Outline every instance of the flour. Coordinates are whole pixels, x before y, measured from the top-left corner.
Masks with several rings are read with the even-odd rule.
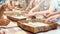
[[[21,15],[14,15],[16,16],[12,16],[12,17],[20,19],[27,18],[25,16]]]
[[[43,26],[48,26],[50,25],[39,22],[33,22],[35,23],[30,22],[28,23],[23,23],[23,24],[34,27]]]

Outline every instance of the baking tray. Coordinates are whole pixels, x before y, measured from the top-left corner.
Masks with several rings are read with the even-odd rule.
[[[32,32],[32,33],[43,32],[55,29],[57,28],[57,23],[51,22],[47,22],[47,23],[43,21],[45,20],[35,19],[31,19],[33,20],[28,20],[18,21],[17,23],[19,27],[25,30]],[[30,26],[25,24],[29,24],[27,23],[32,22],[33,24],[38,22],[41,23],[49,25],[47,26],[38,26],[34,27],[36,26]],[[30,23],[30,25],[31,25],[31,24]]]

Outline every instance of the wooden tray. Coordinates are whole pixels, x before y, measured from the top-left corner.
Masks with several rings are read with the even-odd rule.
[[[25,16],[21,17],[20,15],[16,16],[12,15],[13,16],[7,16],[7,18],[15,22],[22,20],[26,20],[26,17]]]
[[[46,23],[43,21],[35,19],[31,20],[28,20],[18,21],[18,23],[17,23],[19,27],[25,30],[32,32],[32,33],[43,32],[55,29],[57,28],[57,24],[53,22],[48,22]],[[35,23],[38,22],[40,23],[41,22],[48,25],[49,26],[35,26],[37,27],[27,25],[25,25],[29,23],[30,22],[34,23],[35,21]],[[26,24],[24,24],[25,22]]]

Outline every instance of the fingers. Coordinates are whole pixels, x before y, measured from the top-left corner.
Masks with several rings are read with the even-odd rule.
[[[7,5],[3,5],[1,9],[6,9],[7,7]]]
[[[47,17],[49,17],[53,14],[48,14]]]
[[[34,17],[34,15],[29,15],[29,13],[27,17],[30,18]]]
[[[55,18],[59,18],[58,15],[53,15],[55,16],[52,16],[46,19],[45,22],[52,21],[53,22],[57,19]]]
[[[55,13],[50,13],[50,14],[46,16],[49,17],[55,15]]]
[[[27,16],[31,18],[36,15],[32,13],[27,14]]]
[[[45,13],[44,16],[47,17],[48,17],[49,13]]]
[[[54,20],[54,17],[50,17],[46,19],[45,22],[52,21]]]
[[[5,34],[5,31],[1,30],[0,33],[1,34]]]

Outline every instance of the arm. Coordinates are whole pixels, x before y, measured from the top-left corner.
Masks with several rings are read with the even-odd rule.
[[[30,11],[32,12],[29,12],[30,17],[32,15],[36,15],[40,14],[46,16],[44,17],[49,17],[47,16],[51,13],[54,13],[55,9],[57,4],[55,0],[51,2],[50,1],[50,6],[48,10],[37,12],[33,13],[32,11],[36,10],[39,6],[38,4],[36,7],[33,7],[35,8]],[[30,16],[30,14],[31,14],[31,15]]]
[[[8,5],[3,5],[0,10],[0,17],[2,17],[5,10],[7,6]]]
[[[60,14],[60,11],[58,11],[56,12],[50,13],[48,16],[48,17],[52,15]]]
[[[60,14],[60,9],[59,11],[55,12],[55,14]]]
[[[52,11],[52,13],[55,9],[56,2],[54,5],[54,2],[56,1],[51,1],[50,4],[50,6],[48,10],[45,11]],[[31,12],[34,11],[38,10],[39,6],[46,0],[44,0],[37,5],[31,10],[30,9]],[[42,10],[41,12],[43,12]]]
[[[30,3],[26,9],[26,10],[30,10],[28,9],[32,7],[32,4],[34,0],[31,0]]]
[[[12,4],[12,8],[15,8],[15,5],[13,1],[10,3]]]
[[[57,4],[55,0],[50,2],[50,6],[48,10],[37,12],[35,13],[37,14],[41,14],[42,12],[42,14],[46,13],[44,14],[49,13],[50,13],[54,12]],[[37,6],[33,8],[33,9],[29,12],[36,11],[37,8],[38,10],[39,5],[37,5]]]
[[[38,9],[39,5],[36,6],[29,11],[31,12],[36,11]]]
[[[58,18],[60,18],[60,14],[56,14],[56,15],[51,16],[45,20],[45,22],[52,21],[54,21]]]
[[[50,6],[48,10],[45,10],[48,11],[53,11],[51,12],[55,11],[55,6]],[[36,11],[39,7],[39,5],[38,5],[34,7],[31,11]],[[41,12],[43,12],[42,10]],[[45,11],[44,11],[44,12],[45,12]]]
[[[0,26],[5,26],[9,24],[10,20],[4,17],[3,14],[5,10],[7,7],[7,5],[3,5],[0,10]]]

